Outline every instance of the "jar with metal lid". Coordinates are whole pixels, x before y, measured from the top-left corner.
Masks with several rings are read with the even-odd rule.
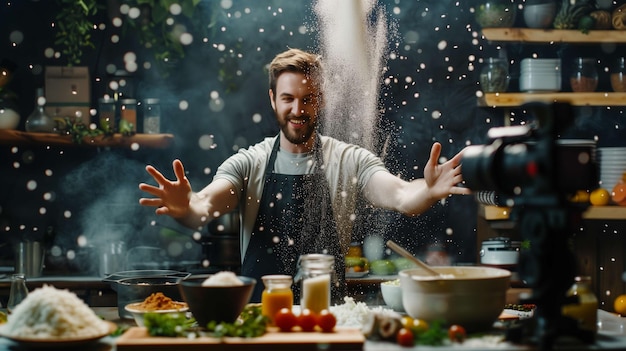
[[[610,80],[611,86],[614,92],[626,92],[626,57],[619,57],[614,65],[610,71]]]
[[[161,111],[160,103],[159,99],[153,98],[148,98],[143,101],[143,132],[149,134],[156,134],[160,133]]]
[[[579,57],[574,60],[572,72],[570,76],[570,84],[573,92],[591,92],[595,91],[598,85],[598,80],[599,78],[597,68],[597,62],[595,58],[585,58]]]
[[[581,331],[591,332],[594,336],[597,331],[597,320],[598,300],[591,287],[591,278],[588,276],[577,276],[573,284],[566,293],[567,297],[578,301],[567,303],[562,306],[562,315],[569,317],[577,321],[578,326]]]
[[[98,110],[99,118],[99,122],[100,128],[107,132],[114,132],[116,128],[116,101],[109,97],[103,97],[98,100],[99,104]]]
[[[480,74],[480,83],[482,91],[486,93],[505,92],[507,89],[509,82],[509,72],[507,60],[503,58],[489,57],[482,68]]]
[[[263,291],[261,300],[262,304],[262,314],[270,319],[270,321],[273,325],[273,319],[282,308],[287,308],[291,310],[293,306],[293,301],[294,295],[291,287],[293,279],[290,275],[266,275],[262,277],[265,288]]]
[[[335,275],[335,259],[333,255],[319,254],[307,254],[300,256],[298,264],[299,269],[295,280],[300,283],[301,293],[300,305],[302,310],[308,309],[313,312],[318,313],[330,307],[331,293],[331,284],[336,280]]]
[[[122,133],[126,131],[125,129],[129,129],[128,131],[137,132],[137,99],[122,99],[120,102],[120,124],[119,129]],[[126,126],[123,125],[126,124]]]

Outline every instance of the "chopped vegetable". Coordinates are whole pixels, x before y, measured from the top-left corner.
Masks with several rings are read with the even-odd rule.
[[[207,326],[208,331],[212,333],[216,337],[223,337],[227,336],[248,338],[261,336],[265,334],[267,326],[269,323],[269,317],[262,315],[261,305],[247,305],[244,309],[237,320],[232,323],[222,322],[218,323],[214,321],[209,322]]]
[[[144,315],[144,323],[150,335],[155,336],[165,336],[169,337],[184,336],[190,331],[195,321],[194,319],[188,319],[184,313],[165,313],[167,314],[153,313],[149,312]]]
[[[417,338],[416,343],[421,345],[438,346],[444,345],[444,343],[448,338],[448,331],[441,326],[441,322],[437,321],[433,321],[427,331],[417,334]]]

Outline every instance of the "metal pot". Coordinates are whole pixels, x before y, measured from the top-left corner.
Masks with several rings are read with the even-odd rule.
[[[486,265],[495,266],[503,268],[511,268],[517,265],[519,258],[519,252],[521,245],[521,241],[512,241],[511,239],[504,237],[495,237],[483,241],[480,252],[481,264]]]
[[[132,315],[123,308],[129,303],[142,301],[153,293],[160,292],[176,301],[182,301],[182,297],[179,291],[178,286],[180,280],[189,276],[189,273],[170,270],[134,270],[115,273],[106,277],[104,281],[110,282],[112,289],[117,292],[117,297],[118,313],[121,318],[133,319]]]

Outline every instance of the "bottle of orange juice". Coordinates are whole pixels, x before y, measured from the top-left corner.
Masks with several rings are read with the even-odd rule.
[[[273,319],[277,313],[279,311],[283,308],[289,308],[291,311],[293,304],[293,292],[291,288],[292,282],[292,277],[289,275],[266,275],[262,277],[265,288],[262,294],[262,314],[270,319],[270,323],[273,324]]]
[[[592,290],[591,283],[591,278],[588,276],[580,276],[575,278],[575,282],[566,293],[566,296],[571,297],[575,296],[578,297],[578,303],[567,304],[562,306],[562,314],[576,320],[580,329],[581,330],[591,332],[594,336],[597,331],[597,319],[598,301],[596,296]]]

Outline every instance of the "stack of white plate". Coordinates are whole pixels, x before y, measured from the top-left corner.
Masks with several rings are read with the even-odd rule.
[[[599,175],[600,187],[611,191],[617,182],[622,178],[622,174],[626,171],[626,147],[605,147],[601,148],[598,148],[598,158],[600,170]]]
[[[560,91],[562,82],[561,73],[561,59],[546,59],[526,58],[521,61],[520,72],[520,91],[531,92],[551,92]]]

